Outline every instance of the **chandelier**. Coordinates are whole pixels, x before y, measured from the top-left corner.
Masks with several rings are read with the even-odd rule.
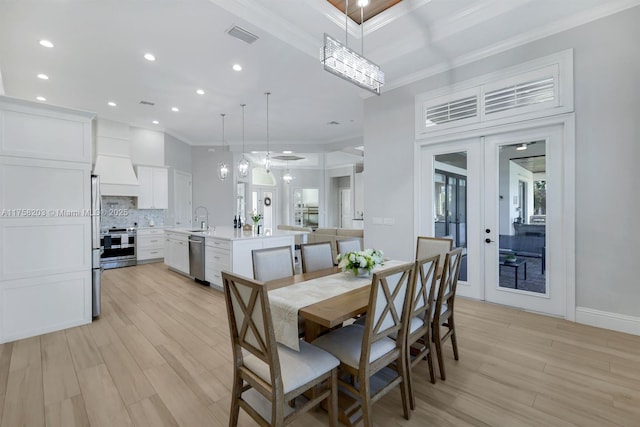
[[[286,184],[290,184],[293,179],[293,177],[289,171],[288,160],[286,162],[286,171],[282,178],[283,180]]]
[[[324,69],[329,72],[355,84],[360,87],[379,95],[381,88],[384,84],[384,73],[379,66],[362,56],[363,52],[364,38],[364,21],[361,19],[361,36],[362,44],[361,55],[348,47],[348,0],[346,0],[345,9],[345,45],[325,33],[324,36],[324,43],[320,53],[320,60],[324,65]],[[368,4],[368,0],[358,0],[358,5],[361,9],[361,18],[363,17],[363,8]]]
[[[218,166],[218,175],[220,180],[223,181],[227,178],[229,170],[228,166],[223,160]],[[225,113],[221,114],[222,120],[222,145],[223,151],[224,153],[225,141]]]
[[[266,128],[267,132],[266,137],[267,135],[267,152],[265,158],[264,167],[265,165],[265,171],[270,174],[271,168],[271,163],[269,147],[269,97],[271,93],[267,91],[265,93],[267,101],[266,114],[267,122],[267,126]]]
[[[242,110],[242,157],[238,164],[238,175],[241,179],[247,177],[249,170],[249,166],[250,166],[249,162],[245,157],[245,108],[246,104],[241,104]]]

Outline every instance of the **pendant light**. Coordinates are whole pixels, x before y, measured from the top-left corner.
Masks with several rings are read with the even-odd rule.
[[[290,184],[293,179],[293,177],[290,172],[289,170],[288,163],[288,159],[286,162],[286,171],[282,178],[283,180],[286,184]]]
[[[247,177],[249,170],[249,166],[250,166],[249,162],[245,157],[245,108],[246,104],[239,104],[242,108],[242,157],[238,164],[238,175],[241,179]]]
[[[267,135],[267,152],[265,158],[265,171],[270,174],[271,167],[271,163],[269,147],[269,97],[271,93],[267,91],[265,93],[267,101],[266,113],[267,123],[267,129],[266,127],[267,132],[266,137]]]
[[[227,178],[229,170],[228,166],[223,160],[218,166],[218,175],[221,181],[223,181]],[[222,120],[222,144],[223,150],[224,152],[225,142],[225,113],[221,114]]]

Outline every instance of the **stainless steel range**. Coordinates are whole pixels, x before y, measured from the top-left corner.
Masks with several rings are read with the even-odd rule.
[[[100,244],[103,251],[101,257],[101,267],[107,269],[137,265],[136,250],[136,228],[131,227],[127,228],[113,228],[102,231],[100,238]]]

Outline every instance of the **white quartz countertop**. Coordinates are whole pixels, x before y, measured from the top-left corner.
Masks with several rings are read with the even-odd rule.
[[[308,232],[284,230],[275,230],[270,234],[264,234],[257,235],[250,231],[245,231],[226,226],[217,226],[205,231],[193,228],[165,228],[165,231],[170,232],[174,232],[189,235],[202,236],[206,238],[215,238],[229,240],[231,240],[265,239],[274,237],[293,236],[307,233]]]

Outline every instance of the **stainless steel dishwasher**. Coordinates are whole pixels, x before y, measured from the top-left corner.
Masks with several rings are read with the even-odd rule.
[[[205,239],[203,236],[189,235],[189,272],[190,276],[194,277],[196,281],[205,282]]]

